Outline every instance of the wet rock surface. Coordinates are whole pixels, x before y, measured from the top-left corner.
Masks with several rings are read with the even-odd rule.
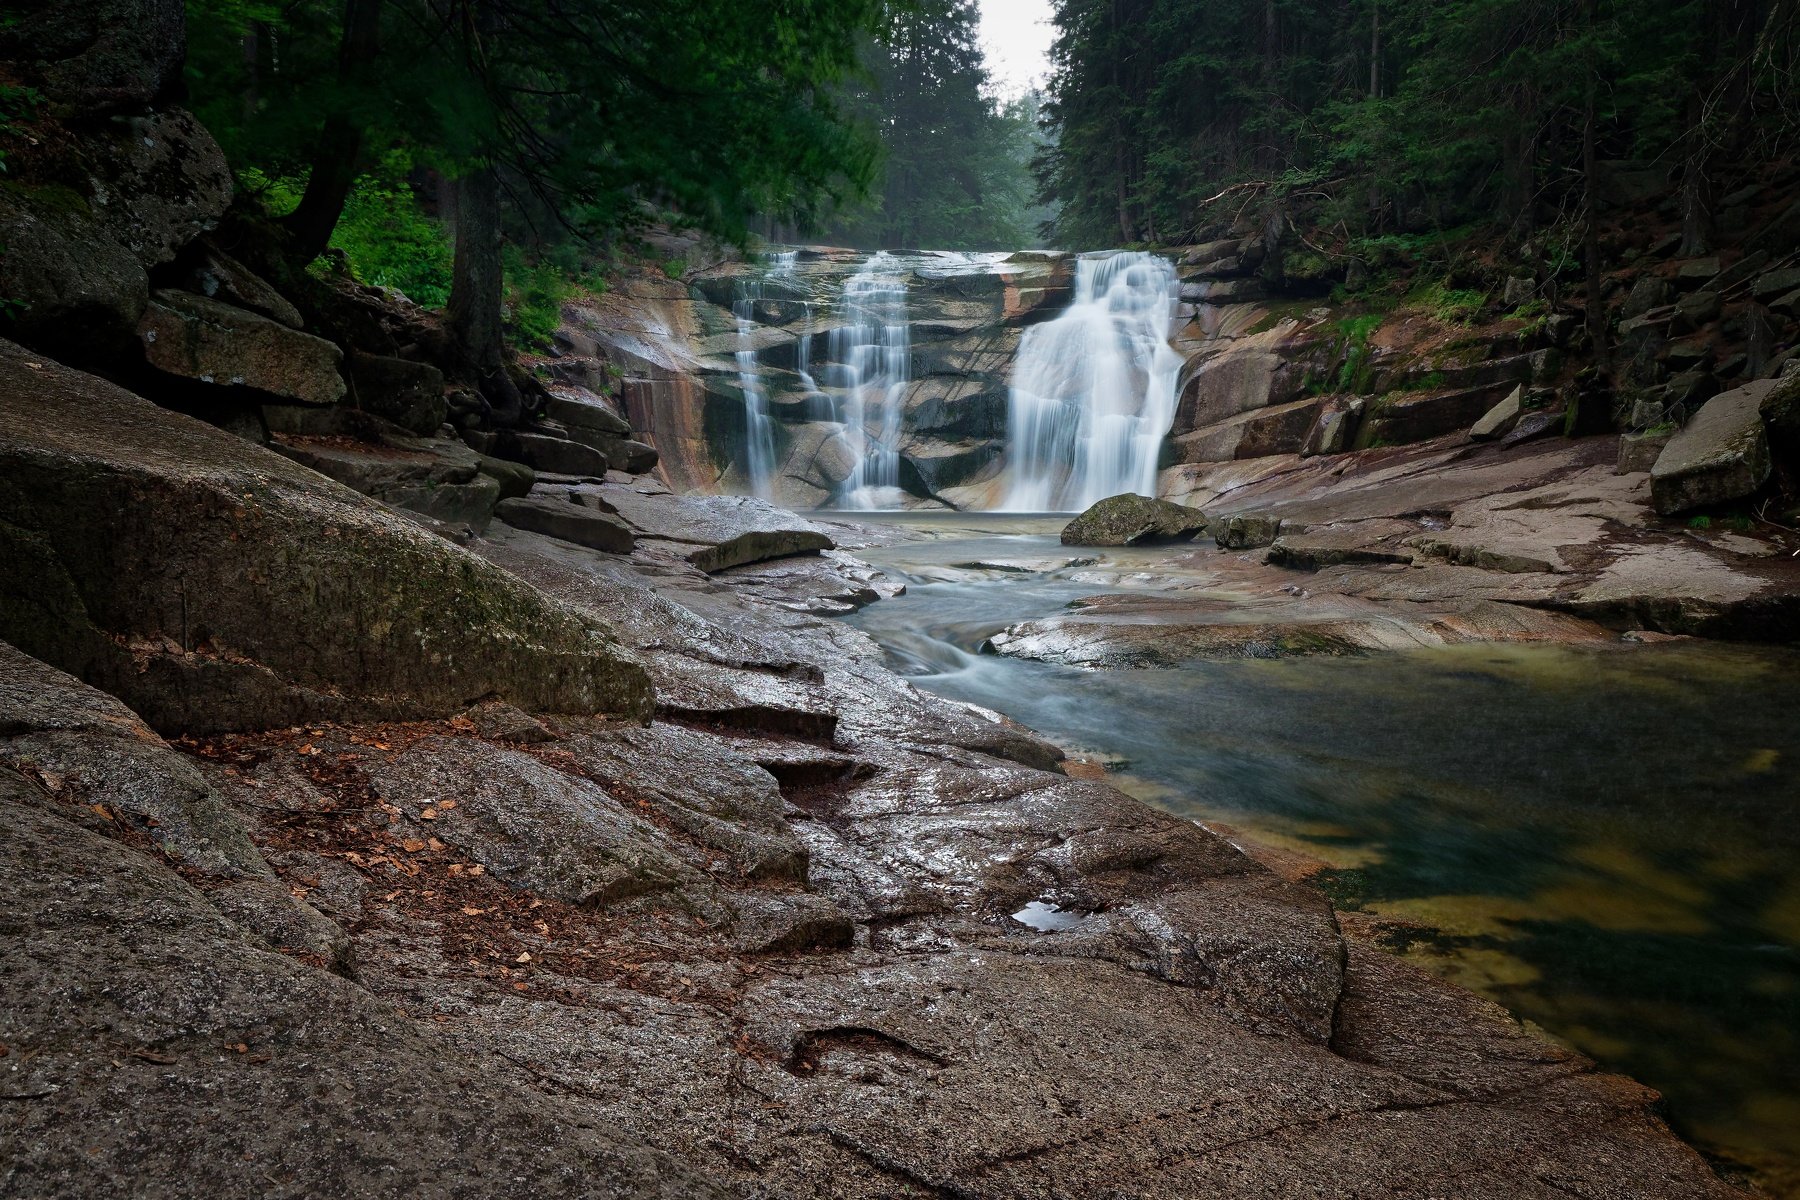
[[[1172,557],[1199,575],[1193,586],[1227,602],[1246,601],[1246,611],[1296,606],[1296,620],[1311,624],[1306,605],[1374,603],[1381,620],[1416,630],[1451,614],[1479,614],[1490,602],[1515,610],[1495,628],[1583,638],[1580,628],[1544,618],[1562,614],[1611,628],[1782,642],[1800,635],[1800,567],[1791,554],[1800,544],[1778,525],[1743,522],[1738,530],[1680,525],[1660,519],[1653,495],[1653,477],[1638,470],[1622,474],[1619,439],[1599,438],[1471,445],[1452,437],[1407,448],[1363,450],[1336,460],[1280,458],[1165,471],[1164,483],[1211,518],[1221,549],[1251,553]],[[1066,620],[1095,655],[1106,611],[1097,608]],[[1142,630],[1124,629],[1124,644],[1143,639]],[[1748,396],[1773,395],[1772,385],[1757,385]]]
[[[921,693],[885,669],[867,637],[812,614],[806,601],[876,584],[872,572],[841,551],[710,570],[669,533],[696,527],[692,506],[621,485],[587,485],[639,526],[640,546],[621,556],[504,525],[475,541],[477,582],[504,573],[583,630],[607,620],[654,686],[655,719],[603,717],[568,694],[522,695],[385,724],[326,722],[160,741],[114,702],[20,655],[0,660],[5,946],[0,1183],[34,1195],[90,1195],[128,1173],[138,1195],[216,1192],[748,1196],[1363,1195],[1390,1189],[1446,1196],[1722,1197],[1733,1193],[1654,1116],[1654,1095],[1528,1035],[1502,1013],[1347,940],[1320,893],[1277,876],[1205,830],[1062,771],[1060,752],[996,715]],[[233,502],[290,490],[343,530],[370,529],[364,572],[381,577],[420,569],[415,533],[282,459],[233,442]],[[201,813],[238,855],[165,862],[154,827],[101,815],[133,813],[128,775],[100,767],[124,745],[186,783],[161,812]],[[76,471],[47,439],[13,438],[8,459],[57,475]],[[120,461],[119,433],[75,430],[151,491],[157,472]],[[430,642],[388,640],[396,679],[432,660]],[[210,444],[159,426],[179,474]],[[781,518],[784,528],[855,546],[856,529]],[[129,433],[131,412],[89,386],[82,393]],[[37,511],[8,492],[9,525]]]
[[[1065,546],[1117,546],[1191,539],[1207,531],[1207,520],[1203,514],[1180,505],[1126,493],[1099,501],[1064,528],[1060,539]]]

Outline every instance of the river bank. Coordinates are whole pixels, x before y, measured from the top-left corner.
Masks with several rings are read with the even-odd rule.
[[[1577,628],[1558,640],[1425,646],[1396,651],[1315,656],[1171,653],[1041,660],[993,651],[1013,631],[1095,610],[1100,596],[1131,599],[1131,648],[1157,647],[1198,608],[1261,624],[1304,607],[1292,580],[1323,591],[1318,579],[1285,571],[1253,576],[1237,554],[1185,546],[1069,548],[1057,540],[1067,517],[889,516],[918,537],[865,555],[907,581],[908,592],[848,618],[882,645],[892,666],[924,689],[1000,711],[1107,766],[1107,778],[1135,796],[1230,836],[1276,869],[1323,886],[1347,931],[1501,1003],[1555,1037],[1664,1091],[1676,1126],[1722,1160],[1753,1168],[1772,1195],[1796,1192],[1796,999],[1800,994],[1800,926],[1794,922],[1800,854],[1786,838],[1788,798],[1800,791],[1800,743],[1787,716],[1800,706],[1800,658],[1793,651],[1692,640],[1643,645]]]
[[[4,674],[6,907],[4,1185],[36,1195],[87,1195],[126,1178],[135,1194],[382,1192],[433,1195],[529,1187],[538,1194],[813,1196],[1245,1195],[1278,1192],[1711,1197],[1735,1194],[1655,1116],[1655,1094],[1521,1028],[1503,1011],[1344,934],[1321,892],[1273,873],[1202,828],[1065,771],[1061,752],[1012,722],[911,688],[863,634],[824,617],[892,590],[840,549],[885,539],[735,499],[675,497],[653,482],[541,478],[527,500],[562,537],[504,524],[488,532],[401,516],[285,458],[26,351],[0,355],[0,437],[11,553],[38,565],[9,574]],[[576,542],[615,522],[633,539],[628,554]],[[116,699],[28,653],[87,674],[152,716],[153,730]]]

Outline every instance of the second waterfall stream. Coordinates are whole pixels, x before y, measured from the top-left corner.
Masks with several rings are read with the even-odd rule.
[[[1008,512],[1079,511],[1101,499],[1128,491],[1154,497],[1159,450],[1174,417],[1181,360],[1168,342],[1176,296],[1176,275],[1171,262],[1140,251],[1078,259],[1073,302],[1058,318],[1026,331],[1013,368],[1008,422],[1008,488],[1000,508]]]

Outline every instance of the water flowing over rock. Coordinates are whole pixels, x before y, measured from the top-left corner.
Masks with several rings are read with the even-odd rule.
[[[1128,252],[1078,261],[1074,303],[1053,321],[1026,332],[1013,371],[1009,420],[1010,487],[1001,508],[1016,511],[1074,511],[1126,491],[1154,497],[1159,449],[1174,416],[1179,358],[1168,343],[1175,293],[1175,271],[1171,263],[1148,253]]]
[[[740,386],[744,395],[745,429],[744,474],[752,495],[762,499],[770,499],[775,465],[774,432],[753,339],[757,305],[764,297],[762,280],[740,281],[740,295],[733,305],[733,314],[736,319],[738,344],[735,354]],[[775,254],[770,275],[776,279],[792,279],[798,252],[789,251]]]
[[[905,281],[896,274],[896,262],[884,252],[875,255],[843,285],[842,314],[845,322],[830,334],[830,359],[843,370],[846,429],[856,462],[841,499],[845,508],[866,509],[897,508],[900,499],[898,446],[904,402],[910,373],[910,332]]]

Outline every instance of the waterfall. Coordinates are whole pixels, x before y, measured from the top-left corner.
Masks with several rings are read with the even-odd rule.
[[[910,365],[910,336],[906,285],[896,261],[886,251],[875,254],[844,282],[840,308],[841,324],[829,334],[830,359],[843,367],[845,434],[855,455],[855,466],[839,501],[847,508],[868,510],[900,506],[898,446]]]
[[[763,280],[740,280],[733,306],[736,323],[738,348],[735,354],[746,417],[744,472],[751,495],[764,499],[771,499],[774,471],[774,429],[752,339],[756,302],[763,297]],[[797,251],[775,253],[768,278],[787,279],[793,276],[797,260]]]
[[[1073,304],[1053,321],[1028,329],[1022,338],[1010,389],[1008,436],[1010,480],[1002,511],[1079,511],[1101,499],[1128,491],[1154,497],[1159,449],[1173,421],[1180,358],[1168,344],[1177,286],[1172,263],[1141,251],[1078,259]]]

